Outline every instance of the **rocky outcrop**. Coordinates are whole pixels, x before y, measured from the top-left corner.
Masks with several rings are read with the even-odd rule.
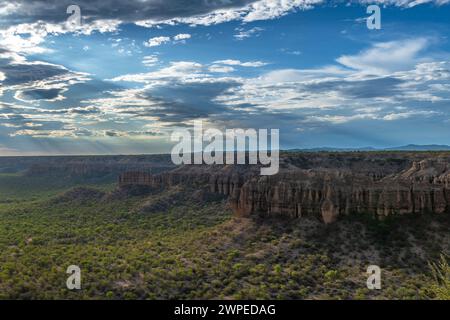
[[[370,213],[382,216],[411,213],[440,213],[449,212],[450,198],[450,189],[446,185],[439,182],[444,177],[438,176],[431,182],[420,182],[406,179],[402,180],[397,177],[387,177],[374,183],[369,179],[351,175],[342,177],[338,175],[310,172],[301,174],[290,173],[283,177],[265,179],[261,178],[255,178],[247,182],[240,188],[239,197],[230,200],[236,213],[240,215],[246,215],[256,212],[272,215],[287,215],[293,217],[299,217],[312,214],[320,215],[326,223],[334,221],[338,216],[354,213]]]
[[[180,167],[174,170],[155,175],[142,172],[127,172],[121,175],[118,184],[122,187],[135,184],[148,185],[155,189],[161,189],[180,184],[197,188],[206,188],[210,191],[228,197],[229,203],[236,215],[245,216],[255,214],[270,216],[285,216],[297,218],[307,215],[317,215],[326,223],[330,223],[343,215],[363,213],[373,214],[380,217],[413,213],[450,213],[450,163],[448,154],[427,158],[422,154],[406,157],[404,153],[396,154],[382,154],[378,155],[359,153],[355,154],[327,154],[306,156],[302,154],[297,157],[291,154],[282,156],[280,173],[273,176],[260,176],[258,166],[227,165],[221,166],[193,165]]]

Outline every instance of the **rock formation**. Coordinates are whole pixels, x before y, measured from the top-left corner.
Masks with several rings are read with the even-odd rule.
[[[279,174],[272,176],[260,176],[258,166],[230,165],[216,166],[198,165],[185,165],[170,171],[154,175],[140,171],[126,172],[121,175],[119,181],[120,188],[129,185],[144,185],[163,190],[169,187],[181,184],[195,188],[207,188],[211,192],[227,196],[232,209],[236,215],[245,216],[253,214],[272,216],[280,215],[298,218],[307,215],[316,215],[322,218],[325,223],[331,223],[342,215],[364,213],[374,214],[380,217],[413,213],[450,213],[450,154],[431,155],[427,153],[412,154],[408,153],[351,153],[283,154],[280,160],[281,168]]]

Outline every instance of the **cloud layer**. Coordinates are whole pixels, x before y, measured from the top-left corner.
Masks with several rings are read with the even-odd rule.
[[[73,29],[66,24],[68,1],[2,1],[0,5],[0,82],[0,151],[4,152],[26,142],[26,147],[57,149],[61,141],[89,146],[86,150],[121,152],[129,142],[151,141],[163,145],[172,128],[189,126],[193,120],[201,119],[210,127],[282,128],[282,138],[287,143],[298,143],[298,137],[343,137],[357,143],[377,130],[400,124],[407,126],[418,121],[447,126],[449,120],[450,64],[449,53],[436,51],[433,46],[444,38],[437,36],[395,34],[388,39],[379,34],[363,39],[357,39],[358,47],[354,50],[345,48],[334,56],[318,53],[328,58],[326,63],[309,53],[310,64],[304,58],[303,49],[308,52],[308,45],[302,43],[302,34],[286,40],[286,49],[272,47],[270,40],[284,37],[283,31],[260,22],[281,17],[289,13],[325,5],[323,1],[313,0],[141,1],[78,1],[82,11],[83,26]],[[97,74],[98,63],[111,58],[111,50],[120,50],[127,56],[118,63],[110,59],[111,76],[101,77]],[[76,40],[83,44],[77,54],[50,44],[60,38],[66,38],[64,45],[70,46]],[[431,1],[374,1],[379,4],[410,8]],[[265,45],[257,47],[243,47],[248,41],[254,44],[259,40]],[[231,46],[220,42],[227,30]],[[219,29],[218,23],[230,22],[227,29]],[[151,28],[145,29],[131,25],[123,26],[128,22]],[[70,54],[70,59],[57,59],[65,53]],[[443,5],[450,1],[434,1],[434,5]],[[303,48],[287,48],[301,42]],[[216,46],[213,53],[209,52],[211,43]],[[368,0],[351,2],[369,4]],[[111,150],[107,150],[105,141],[110,143]],[[209,30],[214,30],[216,38],[212,37]],[[123,149],[115,149],[120,141]],[[261,53],[269,53],[266,60]]]
[[[137,22],[143,25],[150,25],[160,23],[184,23],[204,25],[215,24],[233,20],[240,20],[247,22],[278,18],[294,10],[304,10],[325,3],[323,0],[229,0],[225,1],[219,0],[168,0],[160,1],[150,0],[146,1],[138,0],[121,1],[117,0],[80,0],[75,3],[82,9],[81,13],[85,23],[90,23],[97,21],[104,21]],[[68,19],[67,8],[74,3],[70,0],[4,0],[0,5],[0,14],[5,25],[14,25],[41,21],[52,24],[64,22]],[[450,0],[355,0],[349,2],[360,3],[365,5],[376,3],[384,5],[391,5],[403,7],[413,7],[421,4],[432,3],[439,5],[447,4]],[[333,3],[348,3],[338,0]]]

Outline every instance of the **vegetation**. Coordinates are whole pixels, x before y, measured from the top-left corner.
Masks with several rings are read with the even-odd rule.
[[[327,227],[312,217],[289,221],[281,219],[233,218],[224,201],[218,200],[202,204],[178,203],[163,212],[146,212],[138,210],[145,203],[152,202],[152,196],[139,194],[122,198],[118,193],[109,193],[102,198],[81,198],[60,197],[68,190],[84,184],[70,179],[51,181],[12,174],[0,174],[0,299],[211,299],[216,298],[251,299],[449,299],[449,269],[446,259],[439,258],[440,252],[448,252],[450,223],[449,215],[431,216],[408,216],[380,221],[365,216],[349,217]],[[371,263],[382,267],[382,290],[368,290],[366,286],[366,269]],[[66,270],[69,265],[79,265],[82,273],[82,289],[71,291],[66,288]],[[109,180],[85,183],[104,191],[111,191],[113,187]],[[428,261],[438,261],[429,270]]]
[[[450,267],[448,263],[448,259],[446,255],[442,254],[440,260],[436,263],[430,263],[430,267],[431,269],[436,283],[432,286],[431,290],[435,297],[435,298],[443,300],[450,300]]]

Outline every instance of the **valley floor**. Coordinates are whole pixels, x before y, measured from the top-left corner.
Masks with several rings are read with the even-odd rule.
[[[113,181],[95,181],[90,183],[68,180],[61,180],[50,186],[47,181],[14,174],[0,174],[0,298],[5,299],[347,299],[413,299],[448,298],[450,288],[434,280],[429,261],[438,261],[441,254],[450,253],[450,215],[403,216],[391,220],[379,221],[367,216],[354,216],[346,217],[331,225],[325,225],[313,217],[293,220],[233,217],[225,202],[218,200],[203,203],[191,202],[175,202],[173,206],[159,208],[160,199],[146,195],[98,197],[85,195],[97,194],[90,189],[75,188],[88,185],[104,192],[110,192],[114,187]],[[69,265],[77,265],[81,268],[82,289],[73,291],[66,289],[66,270]],[[366,285],[368,265],[380,265],[382,272],[382,290],[369,290]],[[151,212],[139,210],[144,204],[153,208]]]

